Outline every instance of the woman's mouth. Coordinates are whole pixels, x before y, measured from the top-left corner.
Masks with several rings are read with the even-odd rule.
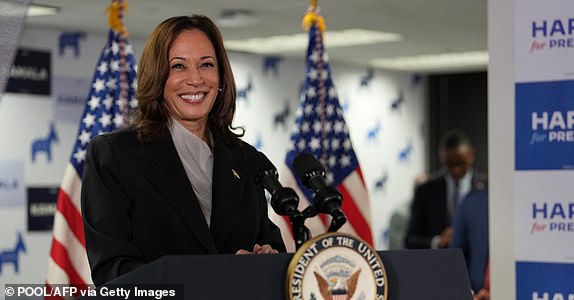
[[[205,93],[201,92],[203,93],[187,94],[181,94],[180,96],[184,101],[189,102],[198,102],[202,100],[205,96]]]

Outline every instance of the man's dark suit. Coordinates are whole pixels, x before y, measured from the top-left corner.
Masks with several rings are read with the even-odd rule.
[[[447,227],[451,226],[451,219],[449,213],[447,199],[447,190],[446,173],[439,173],[418,187],[415,191],[414,198],[412,203],[409,223],[405,239],[405,247],[411,249],[427,249],[431,248],[431,242],[434,236],[440,235]],[[471,190],[480,189],[484,188],[486,182],[485,175],[474,172],[472,180],[472,185]]]
[[[88,148],[82,187],[82,211],[84,219],[86,245],[94,283],[100,285],[120,275],[165,255],[192,254],[217,254],[234,253],[240,249],[251,250],[255,244],[269,244],[280,252],[285,250],[279,229],[268,219],[266,201],[263,189],[255,184],[254,178],[258,169],[258,161],[254,161],[256,149],[245,143],[240,146],[233,147],[226,145],[219,134],[214,133],[214,151],[211,226],[207,224],[169,133],[158,143],[142,144],[137,141],[135,129],[131,128],[95,137]]]

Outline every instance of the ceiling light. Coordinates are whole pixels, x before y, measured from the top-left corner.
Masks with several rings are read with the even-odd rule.
[[[488,51],[473,51],[471,52],[447,53],[394,58],[386,59],[376,59],[371,62],[372,66],[403,71],[417,71],[421,72],[428,71],[441,71],[452,70],[469,69],[486,68],[488,61]]]
[[[274,54],[287,52],[305,50],[308,46],[309,35],[306,33],[290,35],[282,35],[263,38],[253,38],[241,40],[229,40],[225,41],[226,48],[230,50],[248,52],[262,54]],[[403,38],[400,34],[369,30],[359,29],[348,29],[339,31],[329,31],[325,32],[325,47],[330,48],[381,43],[398,41]]]
[[[43,5],[33,4],[31,4],[28,8],[26,14],[26,15],[30,17],[34,16],[38,16],[53,15],[58,13],[60,9],[59,7]]]

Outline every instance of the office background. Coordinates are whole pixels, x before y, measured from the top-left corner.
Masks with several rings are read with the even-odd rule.
[[[499,246],[494,250],[493,281],[505,283],[499,287],[499,295],[508,295],[500,299],[511,299],[514,274],[513,207],[513,186],[511,177],[513,150],[513,126],[509,123],[508,116],[513,116],[513,64],[512,53],[514,1],[506,3],[489,3],[489,44],[491,49],[489,73],[489,127],[491,143],[489,149],[491,156],[490,168],[491,180],[494,184],[492,195],[497,199],[490,211],[495,213],[491,220],[491,225],[497,228],[493,238]],[[54,164],[39,163],[32,170],[28,170],[31,158],[30,149],[32,139],[48,136],[50,117],[45,117],[54,110],[51,102],[39,96],[12,94],[13,104],[20,100],[27,99],[26,104],[14,110],[3,110],[8,106],[5,94],[0,101],[0,121],[3,128],[9,128],[10,135],[2,134],[1,161],[23,158],[21,163],[6,163],[11,173],[21,177],[35,186],[44,186],[59,185],[63,166],[69,157],[69,153],[77,127],[73,122],[56,124],[59,135],[59,142],[53,144],[54,155],[53,160]],[[104,42],[104,37],[90,37],[101,40],[83,49],[92,54],[90,61],[79,64],[54,64],[54,70],[59,69],[64,75],[80,73],[89,80],[93,71],[93,66]],[[41,252],[31,252],[32,247],[28,247],[27,252],[21,254],[28,259],[27,263],[39,277],[43,276],[44,263]],[[341,69],[348,68],[356,74],[369,74],[365,69],[340,65],[333,63],[335,83],[342,101],[341,86],[345,83],[340,83],[344,73]],[[1,221],[11,224],[10,217],[16,215],[20,220],[15,223],[22,228],[21,222],[26,222],[25,214],[11,206],[2,209]],[[17,238],[12,230],[9,238],[2,237],[0,250],[14,248]],[[49,244],[49,233],[31,232],[27,235],[42,244]],[[55,32],[49,38],[48,48],[57,49],[56,42],[59,32]],[[10,279],[11,266],[6,266],[0,275],[5,279]],[[28,40],[43,41],[45,33],[41,32],[28,38]],[[8,179],[2,187],[21,187]],[[427,133],[425,148],[433,150],[428,141],[432,133]],[[2,233],[14,229],[13,225],[3,225]],[[375,70],[375,78],[388,74],[381,70]],[[425,164],[431,164],[434,158],[430,155],[424,158]],[[424,86],[428,85],[429,78],[424,77]],[[52,57],[57,57],[57,50],[53,50]],[[45,158],[39,154],[38,162]],[[282,155],[277,154],[273,159],[274,161]],[[408,75],[404,82],[411,82]],[[133,40],[134,48],[139,41]],[[27,46],[25,38],[21,44]],[[424,165],[423,170],[432,169]],[[360,162],[364,161],[359,153]],[[13,145],[24,145],[17,148]],[[356,140],[355,133],[351,137]],[[427,117],[423,112],[423,119]],[[238,75],[238,84],[241,79]],[[355,147],[359,147],[354,141]]]
[[[25,29],[18,47],[26,54],[49,58],[50,90],[46,93],[23,89],[5,92],[0,101],[0,138],[3,142],[0,151],[2,190],[3,196],[0,211],[0,249],[13,249],[18,241],[18,234],[22,234],[26,250],[19,255],[20,261],[18,273],[7,263],[0,275],[8,282],[40,282],[44,279],[51,238],[50,224],[45,220],[55,208],[48,203],[54,200],[76,136],[80,118],[99,53],[107,36],[88,33],[78,41],[78,54],[71,48],[60,49],[60,40],[65,31],[34,29]],[[352,142],[362,167],[370,198],[372,210],[372,226],[376,249],[386,249],[389,217],[394,208],[410,200],[415,175],[428,171],[430,121],[434,118],[429,109],[428,83],[434,79],[423,74],[387,71],[353,66],[332,62],[334,81],[351,133]],[[282,167],[299,99],[299,93],[304,76],[305,66],[303,58],[281,58],[232,52],[230,55],[238,87],[243,96],[238,98],[235,124],[246,127],[245,140],[266,153],[278,168]],[[144,40],[129,39],[137,56]],[[34,148],[35,141],[46,140],[48,148],[41,150]],[[465,101],[458,94],[455,100],[442,97],[442,101]],[[50,139],[51,125],[57,139]]]

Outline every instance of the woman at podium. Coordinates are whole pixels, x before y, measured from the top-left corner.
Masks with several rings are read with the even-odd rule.
[[[285,249],[279,230],[267,217],[267,204],[263,188],[255,183],[259,162],[256,149],[240,139],[245,131],[232,125],[235,110],[236,88],[231,68],[219,30],[208,17],[195,15],[169,18],[158,25],[146,42],[139,62],[137,88],[138,109],[135,124],[128,128],[95,137],[88,147],[81,194],[86,247],[94,284],[100,285],[165,255],[212,254],[261,254],[276,253]]]

